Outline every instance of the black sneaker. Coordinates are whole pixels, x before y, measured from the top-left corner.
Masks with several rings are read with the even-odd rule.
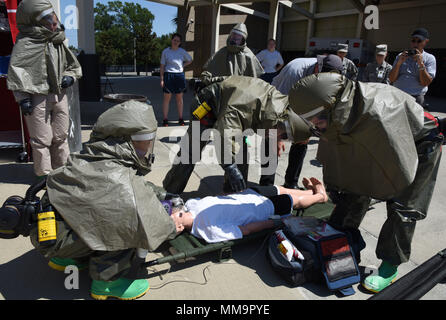
[[[299,189],[298,185],[296,184],[298,183],[291,183],[285,182],[283,186],[284,188],[291,189]]]
[[[180,126],[184,126],[185,124],[184,120],[183,119],[179,119],[178,123]]]
[[[163,125],[164,127],[168,127],[168,120],[166,119],[163,120]]]

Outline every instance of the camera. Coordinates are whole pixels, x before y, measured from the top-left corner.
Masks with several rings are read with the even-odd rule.
[[[408,49],[407,52],[408,56],[414,56],[418,53],[417,50],[412,48],[413,49]]]

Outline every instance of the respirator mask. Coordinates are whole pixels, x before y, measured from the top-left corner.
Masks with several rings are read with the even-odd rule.
[[[41,13],[37,18],[39,25],[43,27],[52,32],[56,32],[58,31],[65,30],[64,29],[59,20],[53,9],[48,9]]]
[[[147,166],[150,166],[154,162],[155,156],[153,153],[155,143],[156,132],[151,133],[132,135],[131,137],[135,151],[139,159],[146,163]]]

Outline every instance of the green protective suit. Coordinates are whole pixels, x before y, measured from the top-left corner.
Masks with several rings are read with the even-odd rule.
[[[157,123],[151,106],[137,101],[129,101],[113,107],[102,114],[95,125],[90,138],[80,153],[71,155],[66,165],[50,173],[47,180],[47,185],[49,200],[67,223],[91,250],[100,251],[115,251],[136,248],[155,250],[163,241],[176,235],[176,227],[160,202],[163,198],[163,191],[144,180],[143,176],[150,172],[150,165],[138,157],[129,137],[137,133],[148,133],[156,131]]]
[[[227,46],[222,48],[213,55],[206,63],[203,67],[204,71],[200,77],[206,85],[212,83],[214,77],[230,76],[233,75],[248,76],[257,78],[261,76],[264,72],[263,68],[254,53],[247,47],[246,42],[242,45],[239,46],[230,44],[230,35],[227,40]],[[247,32],[245,24],[238,24],[233,29],[245,34],[245,40],[247,37]]]
[[[243,131],[251,129],[255,132],[259,129],[268,129],[275,128],[279,121],[289,120],[293,136],[299,141],[308,139],[311,134],[309,127],[301,118],[294,114],[290,117],[291,112],[288,106],[288,96],[282,94],[271,85],[261,79],[243,76],[230,76],[223,81],[214,83],[201,90],[192,103],[191,108],[192,113],[204,100],[212,109],[205,125],[201,124],[199,133],[208,128],[214,128],[219,132],[222,139],[220,146],[225,149],[223,155],[232,155],[232,161],[235,162],[235,157],[239,152],[240,146],[238,142],[231,143],[227,139],[226,144],[224,140],[229,138],[224,136],[225,130],[229,133],[241,136]],[[178,157],[184,159],[181,155],[181,149],[189,151],[188,163],[174,164],[164,180],[163,185],[168,192],[179,193],[183,191],[194,168],[192,153],[188,150],[195,150],[192,146],[193,136],[191,124],[186,134],[188,138],[181,141],[189,141],[189,148],[181,147]],[[206,145],[207,141],[200,144],[200,151]]]
[[[414,99],[396,88],[383,84],[354,82],[335,73],[323,73],[304,78],[295,85],[290,93],[290,104],[297,114],[308,114],[312,110],[322,107],[329,111],[329,125],[320,142],[317,158],[323,164],[324,182],[338,189],[384,200],[391,199],[405,188],[414,180],[418,162],[417,152],[415,142],[424,136],[431,127],[424,125],[424,112]]]
[[[416,103],[414,98],[394,87],[385,84],[353,82],[340,75],[325,73],[304,78],[290,90],[290,105],[296,113],[310,118],[320,110],[328,110],[328,128],[321,138],[319,145],[317,158],[323,165],[324,182],[337,192],[336,205],[329,222],[340,228],[357,229],[362,221],[369,206],[371,197],[387,200],[387,219],[381,230],[376,251],[377,257],[393,265],[398,265],[409,260],[416,221],[425,219],[434,189],[440,161],[443,136],[439,134],[434,118],[428,114]]]
[[[30,94],[58,94],[62,93],[61,83],[64,76],[70,76],[76,79],[81,78],[82,72],[81,67],[75,56],[64,43],[65,35],[64,31],[53,32],[38,24],[37,17],[44,11],[53,8],[49,0],[23,0],[19,5],[17,11],[17,25],[19,30],[19,34],[11,55],[11,59],[8,74],[7,85],[9,90]]]

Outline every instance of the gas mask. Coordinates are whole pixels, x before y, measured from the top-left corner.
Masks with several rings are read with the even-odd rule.
[[[154,162],[155,156],[153,153],[155,143],[156,133],[157,132],[153,132],[153,133],[134,135],[131,137],[135,151],[139,159],[146,165],[150,167],[153,162]]]
[[[314,136],[320,137],[327,130],[329,117],[328,116],[328,111],[323,107],[319,107],[312,111],[305,114],[300,115],[303,120],[309,124],[310,130]]]
[[[286,120],[278,122],[277,129],[278,139],[283,140],[288,140],[293,143],[305,142],[313,135],[315,135],[312,130],[313,125],[302,117],[296,114],[290,109],[288,109],[288,116]]]
[[[38,24],[43,27],[52,32],[55,32],[60,31],[64,29],[59,20],[53,9],[48,9],[41,13],[37,18]]]
[[[245,39],[243,35],[241,33],[233,31],[230,36],[229,43],[231,45],[236,46],[240,46],[244,45],[245,41]]]

